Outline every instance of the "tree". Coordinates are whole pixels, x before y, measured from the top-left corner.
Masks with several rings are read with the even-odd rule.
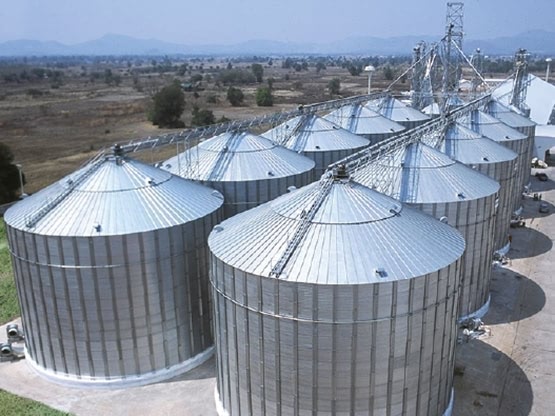
[[[317,62],[316,65],[316,72],[319,73],[323,70],[327,69],[325,64],[321,62]]]
[[[383,70],[384,78],[387,80],[393,80],[394,73],[393,72],[392,68],[388,65],[386,66],[385,66]]]
[[[6,203],[16,200],[21,186],[19,172],[19,168],[13,163],[14,159],[14,156],[10,148],[5,143],[0,143],[0,204]],[[24,185],[25,183],[25,178],[22,173],[21,179]]]
[[[199,107],[195,105],[192,111],[192,119],[191,124],[194,126],[203,126],[210,125],[215,123],[215,117],[212,111],[207,109],[199,109]]]
[[[336,95],[340,93],[340,79],[338,78],[334,78],[328,82],[328,88],[329,90],[331,95]]]
[[[258,83],[261,83],[263,79],[263,72],[264,72],[262,64],[254,63],[251,65],[251,69]]]
[[[242,91],[238,88],[233,87],[229,87],[228,91],[227,92],[227,98],[231,105],[235,107],[239,106],[243,103],[244,97],[244,95]]]
[[[153,96],[153,101],[149,115],[149,119],[154,125],[158,125],[160,127],[183,127],[184,125],[180,118],[185,108],[184,94],[178,81],[171,84],[165,87]]]
[[[221,71],[218,76],[218,80],[225,85],[231,85],[244,84],[255,83],[256,79],[252,72],[246,70],[240,69],[230,69]]]
[[[357,76],[361,74],[362,70],[363,69],[361,64],[356,64],[350,63],[347,67],[347,68],[349,72],[352,76]]]
[[[256,96],[256,102],[258,106],[273,106],[273,97],[271,91],[268,87],[261,87],[257,89]]]

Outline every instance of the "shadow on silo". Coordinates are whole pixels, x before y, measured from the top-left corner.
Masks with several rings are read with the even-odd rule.
[[[491,325],[519,321],[530,317],[538,313],[544,308],[546,301],[546,295],[543,289],[534,281],[521,274],[505,268],[498,268],[493,271],[490,290],[491,298],[490,309],[483,319],[485,325]]]
[[[534,398],[531,382],[520,366],[507,355],[485,342],[478,340],[474,340],[467,343],[458,345],[454,380],[455,398],[453,416],[485,416],[512,415],[525,416],[530,414]],[[526,355],[524,348],[520,355]]]
[[[527,227],[515,228],[511,229],[512,241],[511,249],[507,255],[509,259],[518,259],[535,257],[548,252],[553,248],[553,242],[549,237],[536,229]]]
[[[205,362],[189,371],[185,373],[170,379],[160,382],[160,384],[167,383],[172,383],[180,381],[199,380],[207,379],[216,377],[216,370],[215,357],[213,356]]]

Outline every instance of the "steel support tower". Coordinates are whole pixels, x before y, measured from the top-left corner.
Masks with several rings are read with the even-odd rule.
[[[526,99],[528,83],[528,55],[527,50],[520,48],[515,54],[515,74],[511,99],[510,104],[522,111],[527,115],[529,115],[529,109],[526,103]]]
[[[458,93],[459,86],[459,82],[462,73],[460,55],[458,51],[462,49],[463,35],[464,3],[460,2],[448,2],[447,6],[446,25],[445,30],[446,34],[443,40],[443,52],[442,61],[444,69],[442,94],[443,101],[442,105],[444,108],[449,104],[450,98]]]

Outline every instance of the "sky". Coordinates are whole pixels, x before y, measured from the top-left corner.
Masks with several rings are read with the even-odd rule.
[[[441,35],[444,31],[447,0],[225,0],[10,0],[0,0],[0,42],[22,39],[53,41],[71,44],[97,39],[108,33],[126,35],[144,39],[152,38],[182,44],[229,44],[256,39],[283,41],[323,43],[358,36],[388,37],[410,35]],[[465,0],[465,35],[471,39],[488,39],[533,30],[555,30],[555,0]]]

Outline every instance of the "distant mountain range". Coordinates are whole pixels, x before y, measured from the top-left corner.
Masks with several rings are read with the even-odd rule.
[[[407,36],[386,38],[370,37],[351,37],[339,41],[324,43],[304,43],[263,40],[254,40],[228,45],[187,45],[167,42],[154,39],[139,39],[122,35],[108,34],[99,39],[72,45],[68,45],[53,41],[19,40],[0,43],[0,56],[41,56],[64,55],[171,55],[175,54],[196,55],[251,55],[326,54],[404,55],[410,54],[415,44],[420,41],[432,42],[438,40],[441,36]],[[555,54],[555,32],[541,31],[530,31],[512,36],[485,40],[465,39],[464,48],[468,53],[479,47],[485,54],[494,55],[514,54],[517,48],[524,47],[532,53],[543,54]]]

